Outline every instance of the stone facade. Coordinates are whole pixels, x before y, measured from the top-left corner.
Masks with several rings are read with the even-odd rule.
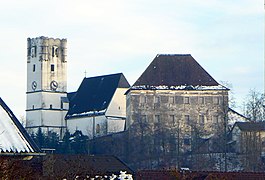
[[[135,122],[141,121],[147,122],[155,130],[156,125],[160,123],[165,127],[171,128],[178,126],[184,131],[189,131],[190,127],[196,126],[204,131],[204,135],[209,135],[218,132],[218,126],[222,126],[224,121],[225,115],[228,109],[228,90],[131,90],[127,95],[127,129]]]

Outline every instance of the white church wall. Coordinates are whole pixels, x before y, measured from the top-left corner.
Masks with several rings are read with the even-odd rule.
[[[117,88],[111,101],[107,109],[106,114],[107,117],[121,117],[126,118],[126,95],[124,95],[125,93],[128,89],[126,88]]]
[[[64,118],[67,112],[68,111],[64,111],[48,110],[43,110],[42,113],[42,117],[44,120],[43,125],[46,126],[65,126],[65,122]]]
[[[74,133],[77,129],[78,130],[82,131],[83,134],[89,136],[89,138],[93,138],[93,118],[95,118],[95,129],[94,136],[100,136],[106,134],[107,125],[106,121],[106,117],[103,115],[104,116],[88,117],[84,117],[72,118],[67,120],[67,127],[70,133]],[[99,133],[95,132],[97,131],[97,126],[98,124],[100,128]]]
[[[107,123],[107,129],[108,127],[107,132],[109,134],[119,132],[124,131],[125,127],[125,119],[120,119],[108,118]]]

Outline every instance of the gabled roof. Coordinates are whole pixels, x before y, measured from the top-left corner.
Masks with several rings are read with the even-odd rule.
[[[227,89],[222,86],[202,68],[194,58],[189,54],[161,54],[156,56],[152,62],[134,84],[131,89],[192,89],[196,88],[201,89],[205,88],[210,89],[214,89],[218,88]]]
[[[84,78],[80,86],[77,91],[77,92],[69,94],[70,105],[68,113],[66,117],[67,118],[69,118],[74,115],[79,115],[81,114],[86,115],[87,112],[97,112],[105,110],[108,106],[117,88],[129,88],[130,86],[128,82],[122,73],[106,75],[101,76],[86,78]]]
[[[238,128],[242,131],[265,131],[265,121],[260,121],[262,122],[236,122],[234,126],[238,126]]]
[[[21,155],[31,153],[38,153],[41,151],[38,147],[28,134],[19,121],[15,116],[13,113],[0,97],[0,156],[3,155],[11,153],[20,153]]]

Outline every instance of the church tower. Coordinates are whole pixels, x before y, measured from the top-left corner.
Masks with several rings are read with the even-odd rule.
[[[59,39],[49,38],[41,36],[41,37],[27,39],[27,90],[26,94],[27,98],[26,113],[26,127],[29,132],[36,132],[40,127],[44,133],[45,132],[51,131],[59,133],[61,135],[66,128],[65,117],[68,110],[69,103],[67,97],[67,39]]]

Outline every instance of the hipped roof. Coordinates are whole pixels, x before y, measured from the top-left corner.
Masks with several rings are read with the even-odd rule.
[[[216,87],[220,86],[218,82],[189,54],[158,54],[151,63],[143,73],[137,80],[133,85],[131,89],[146,89],[151,88],[149,89],[156,88],[167,88],[171,89],[173,88],[177,89],[181,86],[190,87],[196,87],[200,86],[207,87]],[[225,87],[222,88],[226,89]]]

